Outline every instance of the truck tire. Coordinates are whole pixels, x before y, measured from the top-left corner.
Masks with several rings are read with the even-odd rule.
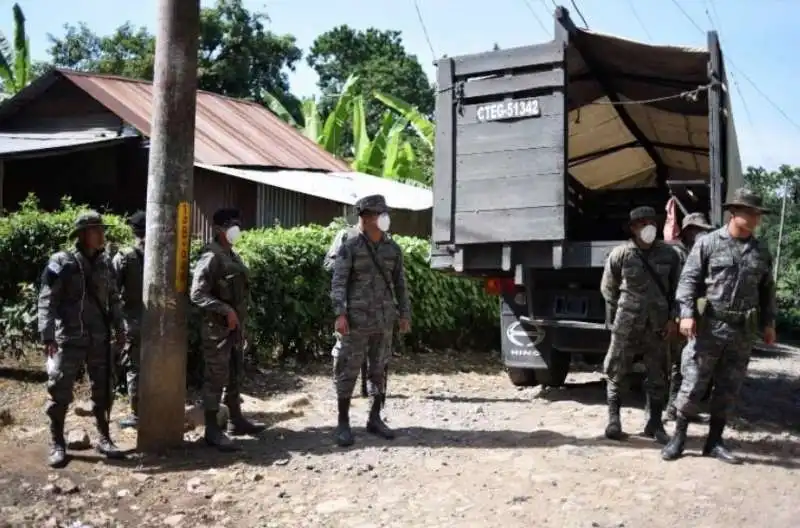
[[[539,384],[548,387],[559,387],[563,386],[570,369],[571,363],[571,354],[552,349],[550,356],[550,361],[547,369],[534,371],[536,378]]]
[[[539,384],[537,380],[537,371],[530,369],[508,367],[507,371],[509,379],[514,386],[519,387],[533,387]]]

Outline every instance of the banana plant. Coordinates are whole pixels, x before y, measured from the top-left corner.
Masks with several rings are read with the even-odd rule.
[[[401,116],[408,121],[412,128],[428,148],[432,150],[434,145],[435,127],[434,123],[426,116],[420,112],[417,108],[406,102],[391,95],[380,92],[376,92],[372,95],[379,101],[396,112]]]
[[[358,80],[358,76],[352,75],[345,82],[332,110],[324,120],[316,100],[312,98],[306,99],[302,102],[303,123],[298,123],[276,96],[262,90],[262,98],[269,109],[280,118],[299,130],[308,138],[321,145],[324,149],[333,154],[339,156],[343,155],[343,141],[345,137],[345,132],[350,116],[350,109],[355,93],[355,87]]]
[[[0,33],[0,80],[2,84],[3,92],[2,97],[6,98],[15,94],[24,88],[29,83],[31,75],[30,45],[25,28],[25,16],[16,2],[13,6],[14,32],[13,47],[4,34]]]

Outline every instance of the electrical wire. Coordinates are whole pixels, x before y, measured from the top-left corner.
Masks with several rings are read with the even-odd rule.
[[[737,71],[741,77],[745,79],[759,95],[773,107],[777,112],[783,116],[786,121],[799,131],[800,131],[800,125],[794,120],[773,100],[768,96],[740,67],[739,69],[732,59],[728,58],[727,61],[733,69]],[[671,0],[672,2],[690,22],[694,26],[702,33],[707,33],[700,26],[682,6],[677,0]]]
[[[687,90],[671,95],[648,99],[641,100],[611,101],[597,101],[587,104],[592,105],[622,106],[629,105],[643,105],[677,99],[682,99],[693,102],[697,101],[700,93],[707,91],[711,88],[711,84],[706,85],[702,85],[692,90]]]
[[[655,41],[654,40],[643,21],[639,15],[637,10],[635,9],[634,4],[632,0],[626,0],[634,16],[639,24],[643,30],[648,39],[651,43]]]
[[[412,0],[421,26],[424,36],[426,40],[432,56],[433,61],[437,61],[437,56],[435,52],[423,17],[420,9],[418,0]]]
[[[545,34],[549,36],[549,32],[546,27],[542,20],[535,11],[529,1],[530,0],[522,0],[527,8],[531,13]]]
[[[570,0],[571,4],[581,19],[586,29],[589,29],[589,25],[577,4],[576,0]]]

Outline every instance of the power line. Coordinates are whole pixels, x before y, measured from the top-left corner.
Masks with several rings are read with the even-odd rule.
[[[573,7],[581,19],[586,29],[590,29],[588,23],[583,15],[576,2],[576,0],[570,0]]]
[[[549,32],[544,24],[542,20],[537,14],[528,0],[522,0],[537,22],[542,29],[545,35],[549,35]]]
[[[626,0],[634,16],[639,24],[643,30],[649,41],[652,43],[654,40],[651,35],[643,21],[635,8],[632,0]]]
[[[421,26],[424,36],[426,40],[434,61],[438,60],[435,52],[425,23],[419,6],[418,0],[413,0],[413,3]]]
[[[800,131],[800,125],[795,121],[775,102],[740,68],[739,69],[732,59],[728,58],[730,64],[753,88],[760,95],[779,113],[784,117],[784,119],[799,131]],[[694,26],[702,33],[707,33],[700,26],[682,6],[677,0],[671,0],[672,2],[690,22]]]

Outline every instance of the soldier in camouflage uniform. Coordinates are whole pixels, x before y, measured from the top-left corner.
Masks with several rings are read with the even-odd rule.
[[[687,214],[683,219],[679,239],[670,245],[677,251],[680,258],[682,268],[685,263],[689,253],[697,238],[707,233],[713,229],[701,212]],[[682,382],[681,367],[681,352],[687,341],[682,335],[678,334],[671,342],[670,358],[672,363],[670,376],[669,397],[666,415],[666,420],[676,420],[676,414],[674,402]],[[701,423],[707,420],[701,415],[689,417],[691,421]]]
[[[334,237],[326,255],[324,261],[324,268],[328,271],[332,273],[334,268],[336,256],[342,243],[348,238],[357,237],[360,232],[358,226],[348,226],[338,231]],[[361,396],[364,398],[368,397],[368,367],[366,356],[361,366],[361,382],[360,386]],[[335,343],[331,353],[334,358],[338,351],[337,344]],[[384,381],[388,386],[388,363],[384,375]],[[397,333],[392,336],[397,340]],[[390,238],[390,234],[386,233],[386,236]]]
[[[130,415],[120,420],[120,427],[138,427],[138,387],[141,339],[140,338],[143,309],[143,281],[146,216],[144,211],[138,211],[129,218],[128,222],[134,233],[136,240],[132,246],[122,248],[113,258],[113,264],[122,301],[124,324],[124,333],[125,341],[121,353],[120,361],[127,383],[127,390],[130,401],[131,411]]]
[[[265,429],[264,425],[250,422],[242,415],[240,392],[243,374],[243,334],[246,322],[249,299],[248,269],[237,254],[233,251],[232,246],[240,234],[239,212],[235,209],[220,209],[213,214],[214,240],[205,246],[194,269],[190,296],[192,302],[203,311],[201,333],[204,368],[203,397],[205,420],[205,442],[223,451],[232,451],[238,449],[227,434],[218,426],[217,415],[225,387],[224,403],[229,407],[228,435],[257,435]]]
[[[633,236],[631,240],[615,248],[607,259],[601,283],[601,292],[607,304],[607,323],[611,331],[611,342],[603,365],[607,379],[607,396],[609,419],[605,432],[607,439],[621,440],[623,436],[620,414],[621,400],[626,378],[631,371],[634,357],[637,353],[643,353],[646,370],[645,390],[647,394],[648,414],[644,434],[664,444],[669,440],[664,430],[661,418],[666,399],[668,364],[668,344],[664,339],[671,339],[675,332],[674,311],[672,303],[680,271],[680,263],[677,253],[665,243],[656,239],[656,214],[652,207],[639,207],[631,210],[629,226]]]
[[[366,356],[368,364],[369,392],[372,399],[366,431],[386,439],[394,439],[394,433],[381,419],[380,413],[385,397],[385,383],[384,374],[390,357],[394,325],[397,320],[400,332],[407,333],[410,327],[410,308],[405,279],[402,250],[394,241],[386,236],[389,226],[389,210],[382,195],[372,195],[361,198],[355,205],[359,216],[359,236],[349,237],[340,246],[335,262],[331,288],[331,296],[336,317],[335,328],[338,337],[334,358],[334,379],[338,402],[338,423],[335,433],[335,441],[340,447],[354,444],[349,418],[350,403],[360,367]]]
[[[772,258],[765,244],[755,238],[753,234],[766,210],[760,197],[747,189],[737,189],[732,200],[724,205],[731,217],[727,225],[704,236],[693,247],[682,272],[676,296],[680,311],[680,331],[689,341],[682,354],[682,384],[676,400],[677,416],[674,437],[662,451],[663,460],[674,460],[683,454],[689,421],[687,417],[697,414],[697,405],[713,375],[715,382],[710,402],[710,426],[703,453],[728,463],[741,462],[723,443],[722,434],[746,373],[754,341],[759,328],[763,329],[765,343],[772,344],[775,340],[775,324],[776,308],[775,285],[771,271]]]
[[[51,256],[42,275],[38,304],[38,326],[47,357],[48,397],[46,412],[50,421],[51,445],[48,463],[51,467],[63,467],[66,463],[66,444],[64,434],[64,425],[67,409],[73,398],[73,388],[78,372],[85,362],[91,385],[91,399],[100,439],[96,446],[98,451],[110,458],[124,457],[111,439],[109,429],[109,416],[113,398],[113,355],[111,347],[112,330],[116,331],[118,337],[122,336],[122,321],[121,306],[111,261],[105,253],[105,226],[101,216],[92,210],[78,217],[69,238],[77,238],[77,244],[71,249],[58,252]]]

